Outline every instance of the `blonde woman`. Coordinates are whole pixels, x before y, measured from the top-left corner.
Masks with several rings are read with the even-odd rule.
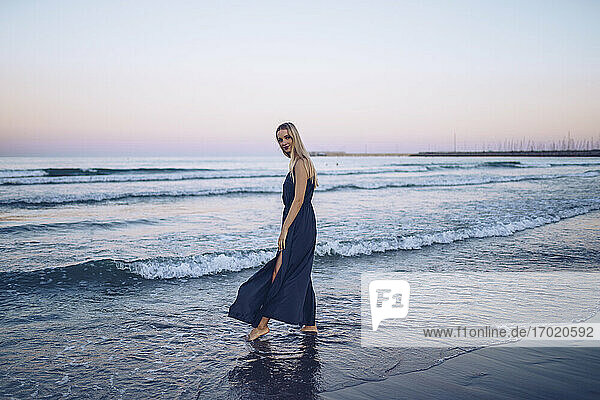
[[[277,255],[239,287],[236,301],[229,308],[228,316],[251,324],[253,328],[246,338],[251,341],[269,332],[268,323],[271,318],[287,323],[300,326],[303,332],[318,332],[315,321],[316,301],[311,276],[316,240],[316,218],[311,201],[314,189],[318,184],[315,168],[295,126],[289,121],[278,126],[275,137],[284,155],[290,159],[289,171],[283,184],[283,200],[284,206],[281,231],[278,241]]]

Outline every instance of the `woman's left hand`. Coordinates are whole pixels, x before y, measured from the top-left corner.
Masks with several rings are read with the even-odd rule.
[[[283,250],[285,247],[285,243],[288,231],[282,229],[278,241],[278,250]]]

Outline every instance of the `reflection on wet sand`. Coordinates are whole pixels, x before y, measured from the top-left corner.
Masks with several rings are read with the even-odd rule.
[[[252,349],[249,354],[238,360],[238,364],[228,374],[232,394],[232,398],[246,398],[259,399],[265,397],[271,398],[275,396],[288,399],[316,399],[321,388],[321,382],[320,373],[321,365],[318,355],[316,334],[303,334],[298,351],[289,353],[273,350],[269,340],[256,340],[250,343]]]

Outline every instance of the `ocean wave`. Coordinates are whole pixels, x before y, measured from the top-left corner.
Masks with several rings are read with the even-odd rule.
[[[120,286],[130,284],[144,278],[148,280],[182,278],[194,278],[226,272],[233,272],[256,267],[262,265],[276,255],[276,249],[269,250],[253,250],[203,254],[183,257],[160,257],[127,261],[123,260],[109,259],[94,260],[72,265],[25,272],[0,272],[0,287],[9,290],[24,286],[34,288],[38,287],[47,288],[61,286],[85,286],[96,283],[112,284]]]
[[[158,219],[152,219],[140,218],[142,219],[130,220],[104,221],[84,221],[68,222],[52,223],[30,224],[14,225],[10,226],[0,227],[0,234],[26,233],[29,232],[56,231],[68,229],[79,229],[83,230],[92,228],[99,229],[112,229],[136,225],[154,225],[162,222]]]
[[[460,175],[440,175],[412,178],[417,180],[413,182],[366,182],[346,184],[322,185],[314,191],[332,191],[348,189],[353,189],[374,190],[390,188],[417,187],[443,187],[476,185],[525,181],[548,180],[563,178],[574,177],[588,178],[600,176],[600,170],[587,170],[589,171],[565,174],[520,175],[510,176],[502,176]]]
[[[276,249],[269,250],[257,250],[237,251],[226,253],[213,253],[183,257],[165,257],[125,262],[120,261],[116,263],[119,269],[128,271],[147,279],[153,279],[192,278],[221,273],[222,272],[236,272],[245,269],[257,267],[267,262],[276,255]]]
[[[448,163],[444,162],[440,163],[436,162],[432,163],[424,163],[420,164],[412,163],[391,163],[385,164],[391,166],[421,166],[427,168],[428,170],[445,169],[466,169],[489,168],[527,168],[548,167],[552,164],[545,164],[541,165],[537,164],[528,164],[518,161],[507,160],[505,161],[487,161],[471,163]]]
[[[111,175],[120,174],[155,174],[179,172],[190,171],[210,171],[215,169],[195,168],[43,168],[39,169],[14,169],[0,170],[0,178],[27,177],[47,176],[50,177],[77,176]]]
[[[46,168],[24,169],[0,169],[0,178],[47,177],[101,176],[122,175],[156,175],[176,173],[215,172],[222,172],[241,171],[237,169],[209,168],[185,168],[169,167],[161,168],[157,167],[123,168],[81,168],[73,167],[71,168]],[[600,165],[598,162],[576,162],[572,163],[566,162],[555,162],[541,163],[538,161],[533,162],[510,160],[497,160],[495,161],[485,161],[461,163],[443,162],[438,162],[420,163],[416,162],[410,163],[398,163],[394,162],[385,164],[383,166],[394,166],[414,168],[438,167],[443,168],[530,168],[554,166],[591,166]],[[336,170],[328,173],[337,174]],[[382,172],[387,171],[382,168]]]
[[[81,194],[59,195],[40,196],[34,199],[0,201],[0,206],[4,206],[14,208],[34,208],[53,207],[68,204],[86,204],[129,199],[151,199],[179,197],[213,196],[239,194],[264,194],[281,193],[279,189],[245,188],[225,188],[221,189],[191,190],[189,191],[182,190],[172,191],[151,191],[127,193],[91,193]]]
[[[463,169],[465,168],[469,169],[480,168],[531,168],[546,167],[550,165],[534,165],[522,163],[521,161],[486,161],[481,163],[471,164],[439,164],[433,167],[446,168],[459,168]]]
[[[129,182],[174,181],[216,179],[242,179],[282,177],[284,175],[272,171],[252,172],[236,169],[186,168],[48,168],[44,169],[8,169],[0,170],[0,185],[12,186],[29,185]],[[507,161],[485,161],[473,163],[389,163],[379,167],[344,170],[330,170],[320,171],[319,175],[325,176],[364,175],[389,173],[420,172],[459,169],[464,170],[468,169],[527,168],[547,168],[569,166],[596,166],[600,163],[529,163],[522,161],[505,160]]]
[[[118,173],[104,174],[89,173],[85,174],[48,174],[43,170],[13,170],[9,172],[0,170],[0,185],[5,186],[40,185],[75,184],[102,183],[180,181],[195,180],[227,179],[283,178],[284,174],[265,171],[264,173],[234,172],[237,170],[197,169],[125,169]],[[397,168],[381,168],[327,171],[318,172],[319,176],[367,175],[389,173],[416,172],[427,172],[428,168],[416,165],[411,167]]]
[[[550,166],[595,166],[600,165],[600,163],[596,162],[591,162],[589,163],[549,163]]]
[[[569,166],[588,166],[592,167],[600,164],[599,162],[579,163],[568,163],[546,162],[535,161],[533,162],[508,160],[501,160],[499,161],[486,161],[466,163],[437,162],[431,163],[389,163],[384,165],[393,166],[421,166],[429,170],[458,169],[473,169],[506,168],[511,169],[534,168],[547,168]]]
[[[160,257],[127,261],[123,260],[104,259],[67,266],[26,272],[0,272],[0,288],[13,289],[24,286],[33,287],[49,287],[65,285],[87,285],[92,282],[124,285],[135,282],[141,279],[154,280],[182,278],[197,278],[214,274],[235,272],[251,268],[258,268],[276,255],[276,249],[244,250],[177,257]],[[353,257],[393,251],[407,251],[418,250],[434,244],[445,244],[475,238],[510,236],[517,232],[558,222],[564,219],[600,210],[600,203],[587,206],[577,206],[538,216],[517,218],[511,221],[504,221],[491,224],[435,232],[375,239],[330,240],[316,244],[315,257]]]
[[[367,255],[377,252],[381,252],[401,250],[413,250],[436,244],[447,244],[466,239],[502,236],[510,236],[517,232],[557,222],[564,219],[588,213],[593,211],[600,210],[600,204],[596,205],[575,207],[535,217],[525,217],[512,221],[445,231],[379,239],[339,241],[331,241],[317,245],[315,252],[318,256],[337,255],[349,257],[363,255]]]
[[[283,177],[282,174],[267,173],[250,175],[246,173],[231,173],[215,172],[216,170],[206,170],[210,173],[204,172],[194,172],[197,170],[184,170],[184,172],[175,171],[171,173],[163,172],[161,174],[155,173],[145,175],[141,174],[103,175],[76,175],[72,176],[68,175],[55,177],[43,175],[37,176],[13,177],[0,177],[0,185],[4,186],[47,185],[110,183],[139,182],[156,182],[196,180],[225,179],[240,179],[263,178]]]
[[[278,187],[267,188],[257,187],[235,187],[231,188],[195,190],[173,190],[112,193],[91,193],[60,195],[49,194],[27,199],[13,199],[0,201],[0,206],[15,208],[30,208],[53,207],[67,204],[80,203],[94,203],[130,199],[144,199],[178,197],[213,196],[239,194],[280,194],[282,190]],[[377,190],[389,188],[418,187],[445,187],[475,185],[524,181],[547,180],[570,177],[580,177],[585,178],[596,177],[600,175],[600,170],[587,170],[589,171],[566,174],[554,174],[511,176],[471,176],[441,175],[416,178],[415,182],[368,182],[333,184],[327,185],[322,183],[314,192],[322,192],[352,189],[367,190]]]

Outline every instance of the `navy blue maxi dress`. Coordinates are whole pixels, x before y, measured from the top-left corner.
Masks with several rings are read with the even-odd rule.
[[[228,316],[251,324],[253,327],[257,327],[262,317],[270,318],[294,325],[315,325],[316,301],[311,276],[316,240],[316,220],[314,210],[311,202],[314,190],[314,180],[308,179],[305,194],[301,208],[288,230],[284,249],[278,250],[276,255],[239,287],[236,300],[229,308]],[[282,220],[282,225],[286,219],[295,195],[295,188],[290,171],[283,184],[283,193],[282,197],[284,205]],[[273,282],[271,280],[277,258],[282,251],[282,264]]]

